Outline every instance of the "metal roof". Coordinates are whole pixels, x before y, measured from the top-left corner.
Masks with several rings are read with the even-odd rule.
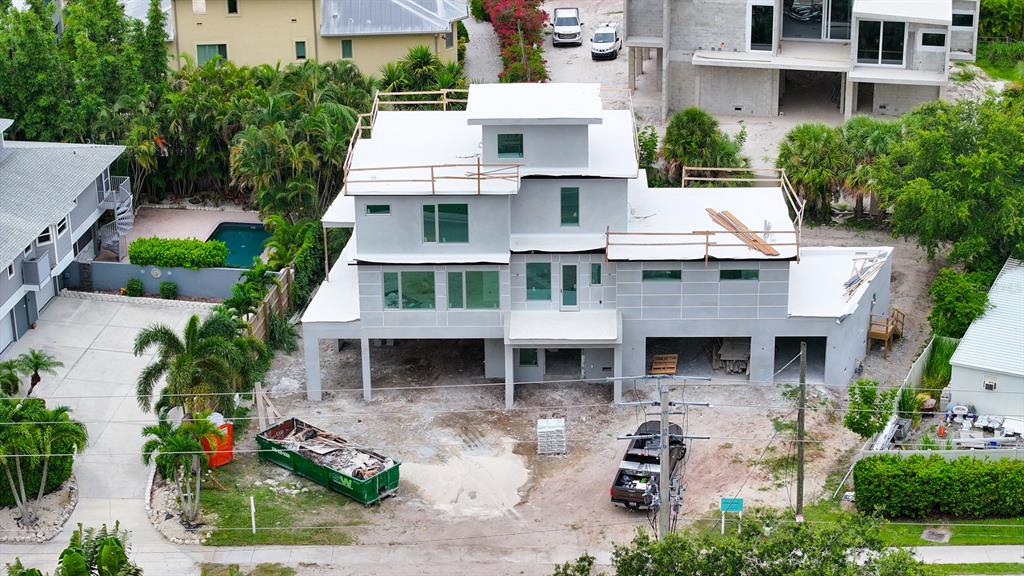
[[[973,322],[960,342],[950,361],[951,365],[1020,376],[1024,376],[1024,262],[1010,258],[1004,265],[989,292],[989,303],[991,308]]]
[[[320,32],[322,36],[346,36],[392,34],[443,33],[450,31],[451,21],[463,19],[468,16],[467,3],[463,0],[321,0],[321,28]]]
[[[75,200],[123,152],[124,146],[44,143],[7,141],[0,151],[0,213],[4,221],[0,228],[0,264],[5,266],[11,262],[48,226],[56,223],[73,209]]]

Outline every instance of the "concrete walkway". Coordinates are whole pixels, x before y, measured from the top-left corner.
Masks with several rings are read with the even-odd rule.
[[[475,83],[493,83],[498,81],[498,75],[502,70],[502,66],[497,37],[492,26],[489,22],[478,22],[471,16],[463,21],[468,31],[470,40],[467,46],[464,68],[465,76]]]
[[[1024,563],[1024,545],[991,545],[969,546],[944,546],[928,546],[912,548],[917,557],[924,562],[930,564],[964,564],[987,563]]]

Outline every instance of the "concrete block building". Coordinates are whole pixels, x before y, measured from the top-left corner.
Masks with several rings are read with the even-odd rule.
[[[869,316],[888,310],[891,247],[807,248],[800,241],[803,205],[780,171],[746,181],[710,182],[687,178],[682,188],[649,188],[638,166],[632,112],[603,109],[597,84],[472,84],[465,111],[391,110],[379,101],[370,125],[352,147],[345,186],[322,219],[324,227],[354,227],[353,235],[302,317],[309,398],[321,398],[321,340],[357,339],[361,343],[363,396],[371,397],[371,349],[375,340],[479,340],[482,348],[482,377],[505,381],[506,405],[513,404],[516,383],[555,380],[607,381],[620,401],[623,379],[646,374],[654,353],[677,354],[680,372],[725,377],[708,358],[727,347],[744,357],[744,369],[732,377],[770,383],[798,350],[802,338],[811,348],[811,380],[843,388],[865,353]],[[721,224],[723,215],[742,223],[745,232]]]
[[[3,216],[0,226],[0,351],[25,334],[35,322],[40,312],[65,283],[64,273],[75,259],[89,260],[103,246],[117,252],[124,243],[120,241],[132,226],[132,196],[129,178],[110,175],[110,166],[125,149],[121,146],[5,141],[2,134],[14,124],[10,119],[0,119],[0,212]],[[109,224],[97,226],[100,216],[109,209],[115,212],[115,218]]]
[[[921,103],[941,97],[947,83],[950,60],[974,60],[977,41],[979,0],[625,0],[624,43],[629,49],[629,79],[633,86],[639,73],[653,73],[656,87],[661,91],[662,114],[695,105],[717,114],[768,116],[797,108],[835,110],[848,117],[855,113],[899,116]]]

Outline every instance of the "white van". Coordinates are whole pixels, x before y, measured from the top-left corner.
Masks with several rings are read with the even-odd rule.
[[[596,60],[601,59],[615,59],[622,47],[622,38],[620,32],[620,24],[617,22],[606,22],[599,25],[591,39],[591,49],[592,59]]]
[[[552,39],[553,46],[566,45],[572,45],[581,46],[583,42],[582,28],[583,24],[580,19],[579,8],[555,8],[551,23],[554,29]]]

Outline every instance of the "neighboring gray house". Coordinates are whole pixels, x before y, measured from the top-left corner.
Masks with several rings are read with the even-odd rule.
[[[479,339],[483,376],[505,380],[506,404],[512,406],[515,382],[617,378],[647,374],[653,354],[678,354],[680,373],[727,376],[709,363],[708,352],[745,357],[747,369],[728,377],[771,383],[780,369],[791,382],[800,338],[810,342],[811,380],[844,388],[865,353],[869,314],[887,311],[892,248],[807,248],[799,245],[803,205],[778,171],[757,184],[730,182],[724,187],[649,188],[638,166],[631,111],[603,110],[597,84],[474,84],[465,111],[389,111],[383,105],[366,134],[355,143],[344,188],[322,219],[324,227],[354,227],[352,238],[302,316],[309,397],[321,398],[319,340],[357,339],[361,340],[364,396],[370,398],[370,340]],[[713,220],[709,209],[737,218],[761,236],[767,247],[756,250]],[[621,379],[614,382],[614,400],[621,401]]]
[[[625,0],[624,44],[629,48],[629,75],[631,88],[640,72],[652,72],[662,93],[662,114],[695,105],[714,113],[765,116],[796,109],[837,110],[847,117],[858,112],[898,116],[921,103],[941,97],[947,84],[949,60],[974,60],[977,41],[979,0]]]
[[[1024,262],[1012,258],[1007,260],[989,292],[990,309],[972,323],[963,337],[950,361],[952,367],[951,384],[951,403],[974,406],[979,414],[1011,416],[1024,424]]]
[[[123,246],[120,239],[132,225],[132,196],[128,179],[110,175],[110,166],[125,149],[121,146],[5,141],[3,134],[14,122],[0,118],[0,351],[22,336],[34,323],[39,313],[65,283],[64,272],[74,260],[90,260],[101,242],[107,248],[119,253]],[[96,222],[106,210],[114,210],[116,218],[109,224],[99,227]]]

